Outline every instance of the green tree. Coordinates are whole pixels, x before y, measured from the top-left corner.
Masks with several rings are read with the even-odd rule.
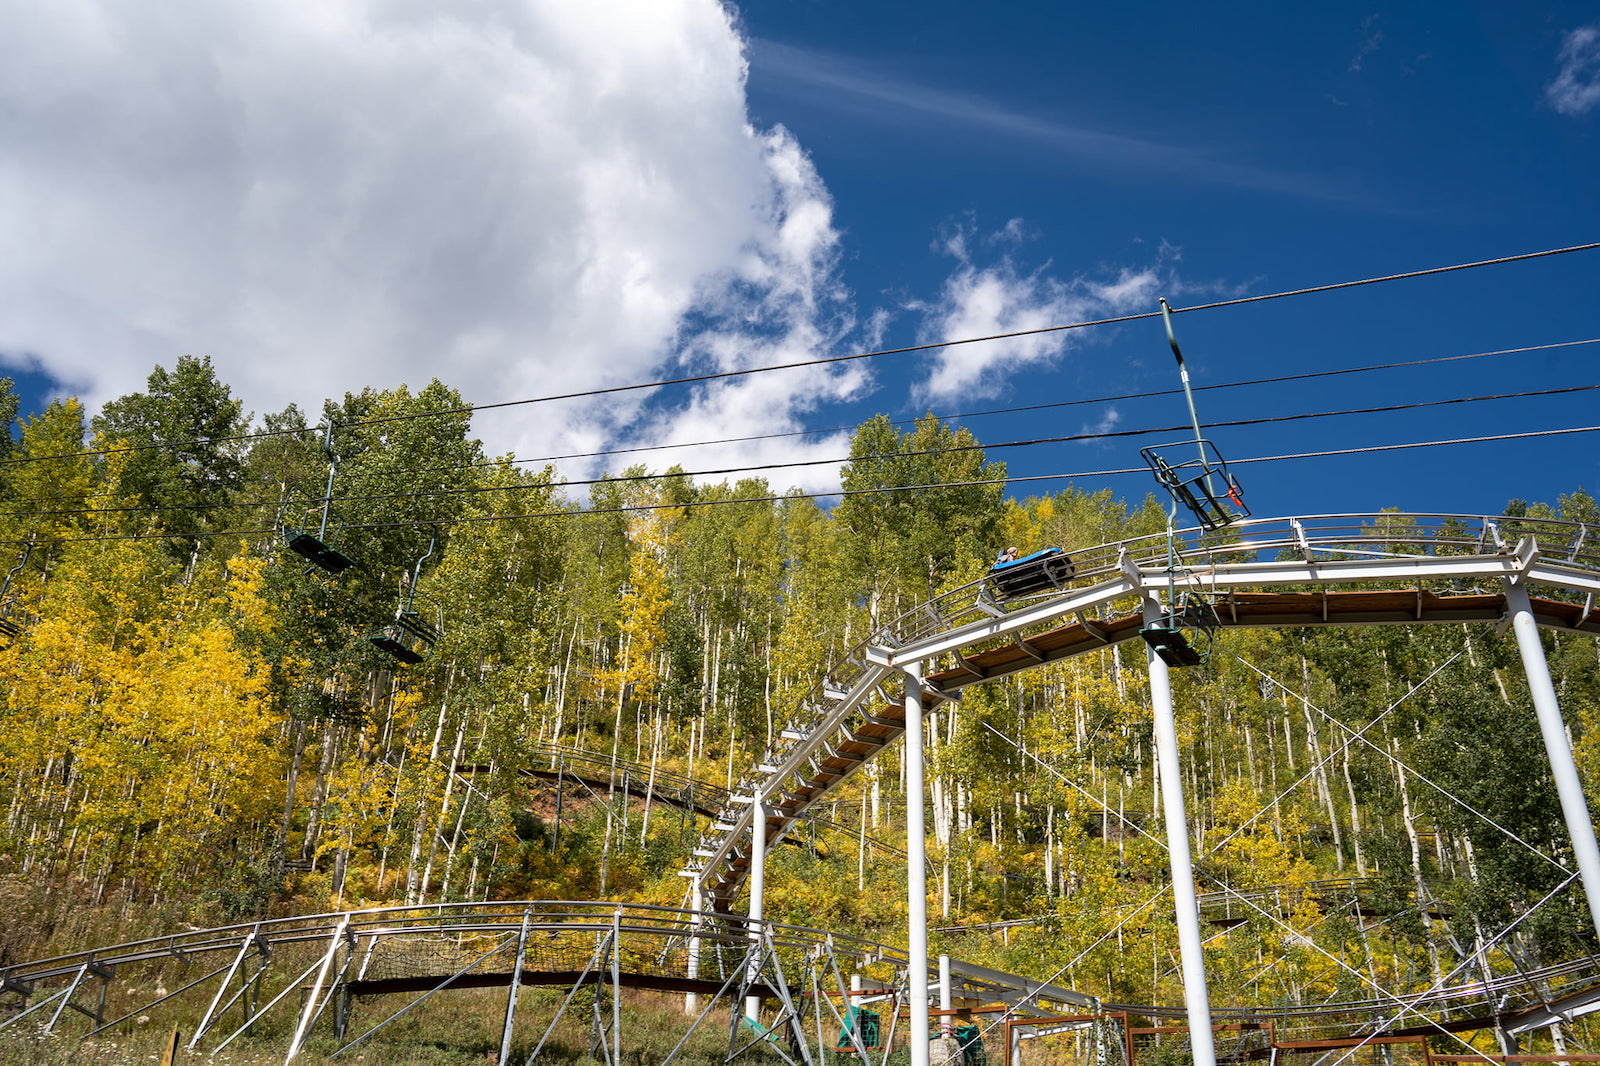
[[[249,421],[227,385],[218,380],[209,357],[182,356],[171,372],[158,365],[147,378],[147,392],[129,394],[109,402],[93,422],[93,430],[112,447],[128,447],[121,473],[121,490],[137,507],[149,509],[147,516],[134,513],[131,529],[168,532],[185,539],[217,529],[217,518],[232,501],[243,481],[245,446],[238,439]]]

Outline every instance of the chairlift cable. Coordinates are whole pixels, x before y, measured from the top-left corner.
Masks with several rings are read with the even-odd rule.
[[[359,420],[340,423],[348,427],[462,414],[556,400],[583,398],[672,385],[727,379],[781,370],[801,368],[1052,333],[1159,317],[1161,312],[1155,311],[965,338],[751,368],[599,388],[568,393]],[[1258,295],[1171,309],[1176,314],[1237,306],[1536,259],[1600,248],[1600,241],[1541,251]],[[148,445],[1,461],[0,467],[29,462],[169,448],[174,445]],[[300,430],[278,430],[190,441],[185,444],[223,443],[297,434]]]
[[[373,529],[411,527],[431,522],[456,525],[472,525],[508,521],[595,516],[714,506],[778,503],[788,500],[837,498],[970,487],[1017,485],[1051,481],[1077,481],[1085,479],[1148,473],[1147,466],[1072,472],[852,490],[801,492],[723,500],[696,500],[599,508],[577,508],[509,515],[489,515],[374,523],[350,523],[343,529]],[[1239,465],[1483,443],[1551,437],[1600,432],[1600,424],[1500,434],[1255,457],[1233,460]],[[51,543],[84,543],[156,540],[189,540],[228,536],[243,537],[277,535],[276,527],[181,533],[150,533],[51,538]],[[24,542],[18,537],[0,543],[19,544]]]
[[[1176,425],[1122,430],[1114,430],[862,456],[770,463],[674,473],[617,474],[598,478],[395,493],[339,496],[336,500],[343,503],[409,499],[438,499],[498,492],[515,492],[545,488],[684,479],[821,465],[864,462],[873,459],[891,460],[1068,443],[1075,443],[1177,432],[1187,427]],[[1213,422],[1212,427],[1232,428],[1355,415],[1387,413],[1471,403],[1561,395],[1600,390],[1600,384],[1583,385],[1398,404],[1288,414]],[[132,505],[119,507],[24,511],[0,513],[0,517],[16,518],[127,513],[158,513],[203,510],[249,509],[281,506],[284,501],[276,498],[211,504]],[[446,473],[478,468],[474,465],[438,468],[428,472]],[[401,476],[416,470],[374,472],[366,476]]]
[[[760,367],[517,400],[431,412],[400,415],[348,423],[352,425],[375,424],[441,415],[467,413],[549,401],[579,398],[671,385],[724,379],[782,370],[824,365],[897,354],[905,354],[970,344],[1026,337],[1097,326],[1117,324],[1160,317],[1163,312],[1153,311],[953,340],[943,341]],[[1216,309],[1498,265],[1600,248],[1600,241],[1560,248],[1323,285],[1172,309],[1172,314]]]
[[[1599,343],[1600,338],[1510,348],[1494,351],[1371,365],[1194,386],[1195,392],[1305,380],[1482,358]],[[566,460],[783,439],[800,436],[818,436],[855,430],[857,426],[838,426],[825,429],[807,429],[780,433],[620,448],[584,453],[571,453],[512,459],[513,464],[551,463]],[[935,415],[943,422],[952,423],[967,419],[1175,395],[1182,389],[1165,389],[1006,408]],[[487,460],[462,467],[415,468],[385,473],[430,473],[472,468],[492,468],[501,460]],[[916,424],[917,419],[900,419],[889,423],[897,427]],[[380,476],[376,473],[355,472],[347,476],[352,479]],[[1512,398],[1520,394],[1506,394],[1495,398]]]

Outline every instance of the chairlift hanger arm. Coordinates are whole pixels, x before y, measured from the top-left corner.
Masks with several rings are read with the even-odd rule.
[[[1171,319],[1170,306],[1163,296],[1160,301],[1163,320],[1169,344],[1178,364],[1181,380],[1202,465],[1206,462],[1203,437],[1193,397],[1190,379],[1182,352],[1175,335]],[[1211,486],[1208,478],[1207,485],[1208,492]]]

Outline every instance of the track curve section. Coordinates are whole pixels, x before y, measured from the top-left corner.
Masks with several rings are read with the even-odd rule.
[[[1070,553],[1076,572],[1064,589],[1008,600],[996,599],[985,577],[952,590],[883,625],[812,688],[779,738],[735,788],[695,847],[682,875],[699,883],[711,908],[729,913],[749,872],[757,796],[762,800],[768,846],[784,839],[811,806],[825,798],[905,732],[904,689],[907,668],[920,669],[925,707],[932,708],[966,687],[1138,638],[1143,622],[1140,604],[1151,595],[1194,593],[1211,599],[1222,627],[1256,627],[1493,622],[1507,617],[1507,581],[1544,592],[1532,599],[1535,620],[1544,628],[1600,635],[1600,528],[1582,523],[1482,515],[1374,513],[1246,520],[1217,530],[1192,529],[1107,543]]]

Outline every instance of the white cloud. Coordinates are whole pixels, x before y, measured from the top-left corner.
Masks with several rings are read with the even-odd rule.
[[[1009,256],[981,267],[967,257],[968,240],[946,237],[942,243],[960,262],[946,281],[937,303],[914,305],[925,314],[919,340],[924,343],[1024,332],[1152,308],[1164,277],[1159,266],[1120,271],[1111,281],[1077,277],[1065,282],[1048,275],[1046,267],[1024,274]],[[1054,362],[1075,339],[1065,330],[939,348],[930,358],[928,371],[913,395],[920,405],[994,397],[1018,384],[1021,370]],[[1160,262],[1177,257],[1163,245]],[[1007,235],[1021,228],[1012,222],[1001,233]]]
[[[941,140],[948,140],[952,126],[980,130],[986,136],[1001,135],[1093,164],[1104,175],[1159,172],[1189,181],[1320,200],[1348,201],[1352,194],[1317,176],[1285,172],[1234,161],[1209,148],[1183,146],[1101,130],[1031,114],[981,96],[946,90],[897,76],[880,56],[857,58],[796,47],[759,38],[751,45],[765,77],[797,87],[811,105],[830,103],[864,113],[882,122],[922,121],[936,126]]]
[[[674,359],[723,369],[814,356],[845,327],[830,202],[807,158],[786,132],[751,129],[745,109],[743,40],[718,0],[588,0],[580,5],[488,0],[456,5],[328,0],[314,4],[182,2],[151,7],[96,0],[42,4],[0,0],[0,225],[9,249],[0,259],[0,353],[13,365],[34,357],[58,380],[80,383],[91,406],[141,386],[151,366],[209,353],[221,377],[258,413],[296,402],[316,413],[324,396],[438,376],[478,402],[563,393],[669,376]],[[861,388],[861,371],[805,372],[737,380],[654,408],[642,392],[483,413],[475,428],[494,447],[530,455],[595,450],[646,423],[675,435],[754,424],[781,430],[818,399]],[[705,337],[685,323],[710,322]]]
[[[1555,77],[1546,87],[1546,101],[1559,113],[1580,117],[1600,105],[1600,21],[1573,30],[1565,35],[1558,56],[1559,69]]]

